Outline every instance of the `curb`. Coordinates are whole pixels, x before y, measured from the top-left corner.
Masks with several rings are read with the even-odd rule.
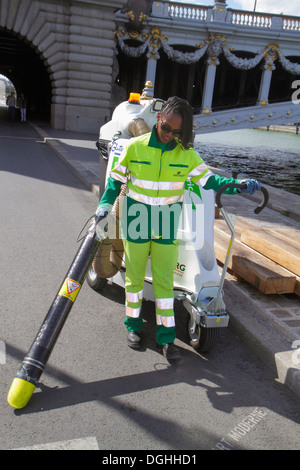
[[[78,177],[87,188],[93,193],[99,197],[99,185],[93,182],[94,178],[92,173],[87,170],[81,165],[79,161],[74,160],[69,152],[63,148],[63,147],[55,138],[51,137],[41,128],[35,124],[30,122],[30,124],[35,130],[43,140],[43,143],[48,145],[51,150],[64,162],[73,173],[74,175]]]
[[[300,398],[300,359],[295,360],[294,352],[292,346],[294,338],[290,337],[281,325],[276,324],[264,314],[260,305],[251,296],[250,290],[243,282],[242,287],[231,275],[227,273],[224,285],[224,299],[228,312],[230,316],[229,327],[248,347],[258,357],[268,366],[275,375],[276,381],[288,387]]]

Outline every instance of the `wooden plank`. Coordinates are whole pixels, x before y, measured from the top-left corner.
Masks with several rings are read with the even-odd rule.
[[[286,270],[272,261],[236,240],[235,239],[228,267],[235,275],[240,277],[245,280],[265,294],[276,294],[293,293],[295,288],[296,276]],[[227,233],[215,226],[215,238],[214,245],[216,258],[223,264],[226,256],[230,237]]]
[[[262,229],[258,230],[242,230],[240,241],[243,243],[277,263],[293,273],[300,276],[300,250],[291,244],[287,238],[283,240],[267,229]]]
[[[279,224],[274,223],[274,224],[264,222],[264,223],[257,224],[253,221],[244,220],[240,218],[237,218],[235,229],[237,233],[241,234],[242,230],[268,230],[274,236],[282,240],[298,249],[300,252],[300,225],[299,228],[292,226],[287,225],[283,226]]]
[[[274,237],[279,239],[286,243],[288,245],[290,245],[296,248],[299,252],[300,254],[300,228],[299,230],[290,228],[290,227],[283,228],[279,228],[275,227],[277,228],[271,228],[267,230],[274,236]]]
[[[294,246],[300,250],[300,224],[295,222],[291,226],[291,222],[287,219],[285,225],[278,223],[277,218],[264,221],[259,219],[251,218],[245,218],[238,216],[236,220],[235,229],[238,236],[242,230],[258,230],[256,229],[270,230],[276,237],[288,240],[290,244]],[[216,219],[214,223],[221,224],[226,228],[226,224],[223,218],[219,217],[221,218]]]

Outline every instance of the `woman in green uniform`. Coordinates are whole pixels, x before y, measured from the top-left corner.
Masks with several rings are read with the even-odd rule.
[[[174,299],[173,294],[173,273],[177,260],[177,248],[176,237],[180,213],[184,195],[185,181],[190,180],[206,190],[212,189],[216,191],[226,183],[240,183],[237,179],[221,177],[212,173],[191,145],[193,134],[193,116],[192,109],[188,102],[177,97],[170,97],[157,116],[157,123],[150,133],[130,139],[110,174],[106,188],[97,208],[96,216],[108,213],[118,195],[123,184],[127,184],[127,192],[122,211],[121,228],[125,257],[126,275],[125,279],[126,301],[126,312],[125,325],[128,331],[127,340],[130,347],[136,349],[140,348],[141,342],[142,319],[140,314],[143,295],[143,287],[149,253],[151,254],[151,266],[154,292],[156,301],[156,343],[168,360],[179,360],[181,356],[179,349],[174,345],[175,335]],[[243,190],[251,194],[261,187],[256,180],[246,180],[247,189]],[[227,189],[227,193],[237,193],[238,189]]]

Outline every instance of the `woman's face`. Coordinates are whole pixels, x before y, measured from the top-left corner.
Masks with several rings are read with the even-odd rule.
[[[157,134],[158,140],[162,143],[168,143],[175,137],[180,138],[181,134],[182,126],[182,118],[180,115],[171,113],[166,114],[162,113],[158,113],[157,118],[158,125],[157,126]]]

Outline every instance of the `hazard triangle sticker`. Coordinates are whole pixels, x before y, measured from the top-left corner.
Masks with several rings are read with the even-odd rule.
[[[63,296],[68,298],[73,302],[74,302],[78,294],[81,287],[81,285],[76,281],[72,279],[68,278],[66,278],[58,294],[58,295]]]
[[[80,288],[80,284],[77,282],[70,279],[68,279],[66,280],[67,286],[68,294],[72,294],[75,291]]]

